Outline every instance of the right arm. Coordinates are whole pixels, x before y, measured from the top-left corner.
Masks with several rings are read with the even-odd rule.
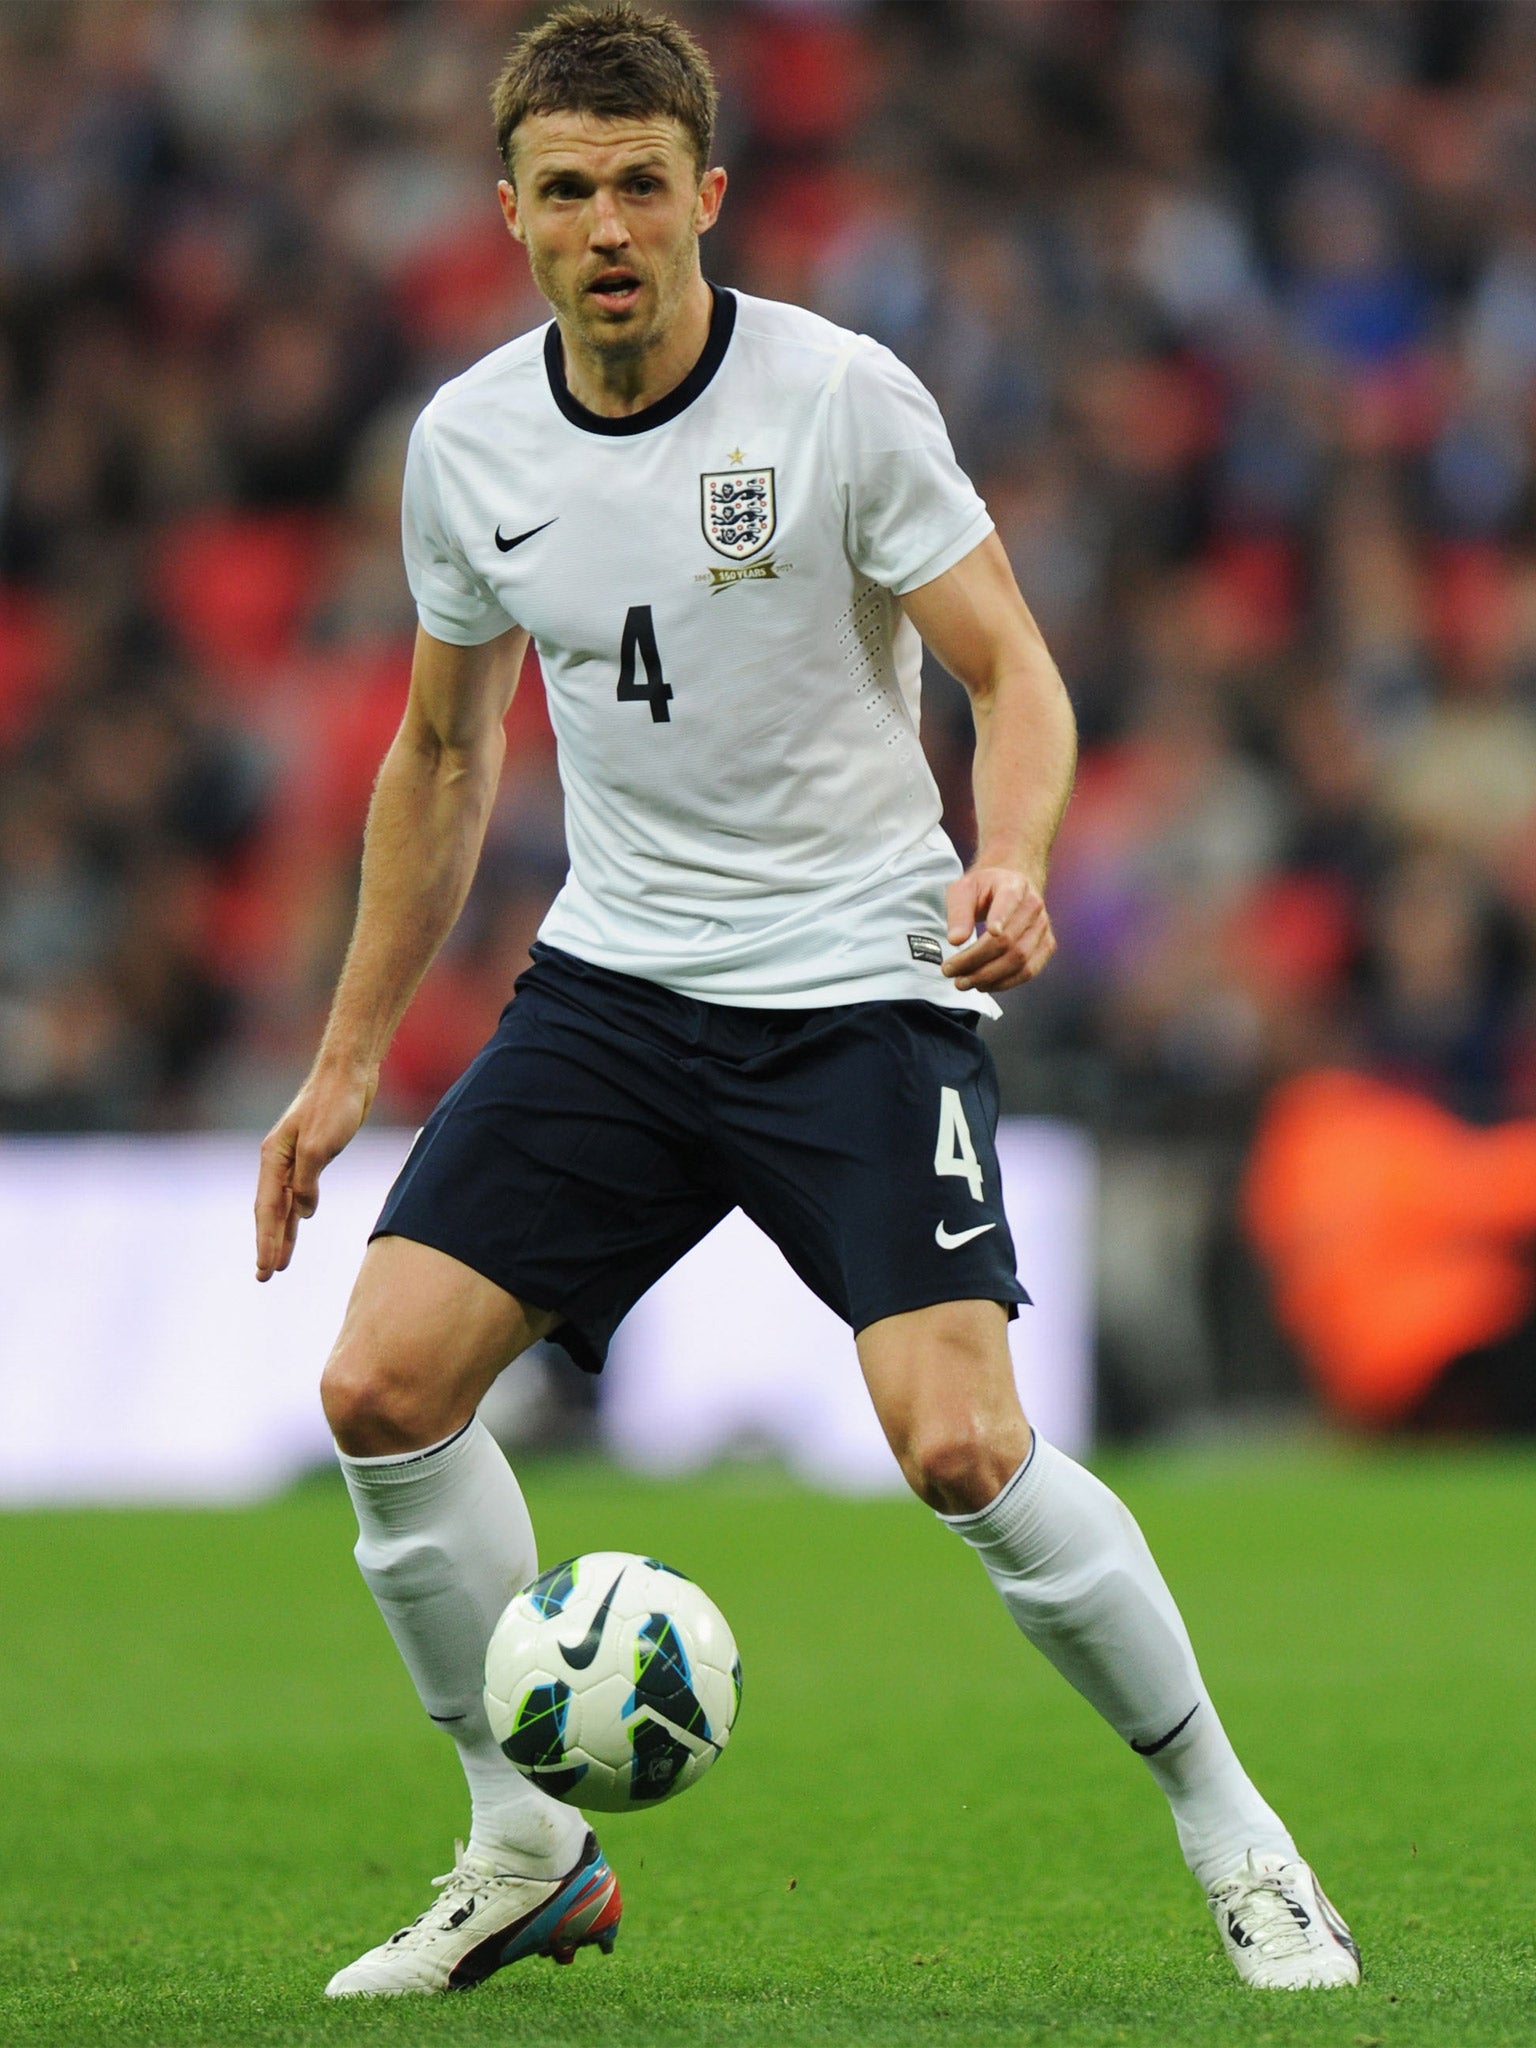
[[[354,1136],[367,1114],[390,1041],[418,985],[460,913],[476,868],[506,749],[503,727],[527,645],[528,634],[516,629],[483,646],[451,645],[418,628],[407,708],[378,776],[369,810],[354,931],[314,1065],[294,1101],[263,1142],[256,1203],[257,1279],[264,1281],[289,1264],[299,1223],[315,1212],[320,1172]]]

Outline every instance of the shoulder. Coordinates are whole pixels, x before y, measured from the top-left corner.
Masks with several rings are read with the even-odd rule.
[[[744,343],[790,356],[803,354],[807,360],[829,359],[854,346],[869,345],[866,337],[857,334],[808,309],[787,302],[768,299],[733,290],[736,306],[735,334]]]
[[[761,298],[738,291],[734,342],[755,367],[771,369],[778,377],[831,391],[840,388],[851,360],[878,347],[870,338],[847,329],[807,309],[789,303]]]
[[[417,432],[430,441],[442,431],[468,427],[488,413],[502,418],[526,399],[537,400],[544,390],[543,351],[547,322],[497,348],[439,387],[420,414]]]
[[[919,378],[891,350],[868,335],[849,330],[807,309],[738,292],[737,334],[753,367],[769,369],[782,380],[816,386],[830,404],[834,414],[886,406],[932,408],[933,402]]]

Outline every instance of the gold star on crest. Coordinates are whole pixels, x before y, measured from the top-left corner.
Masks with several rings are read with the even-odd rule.
[[[739,464],[745,459],[744,453],[739,448],[729,452],[727,460],[734,465]]]

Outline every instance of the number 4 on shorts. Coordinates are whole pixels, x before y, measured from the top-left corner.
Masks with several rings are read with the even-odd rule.
[[[952,1087],[941,1087],[939,1124],[934,1166],[936,1176],[961,1178],[967,1181],[973,1200],[984,1201],[982,1170],[969,1129],[959,1091]]]

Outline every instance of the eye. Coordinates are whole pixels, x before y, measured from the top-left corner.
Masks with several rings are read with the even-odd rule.
[[[641,175],[631,179],[629,189],[637,196],[651,196],[661,189],[660,180],[648,175]]]

